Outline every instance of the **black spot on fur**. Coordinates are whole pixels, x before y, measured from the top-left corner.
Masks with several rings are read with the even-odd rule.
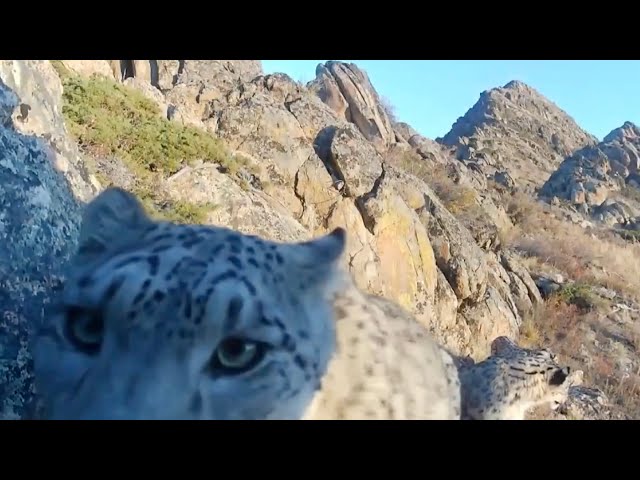
[[[304,340],[305,340],[309,339],[309,335],[306,331],[302,330],[299,330],[297,333],[300,338]]]
[[[136,262],[141,262],[145,260],[145,258],[141,256],[137,255],[138,256],[133,256],[125,258],[114,266],[114,269],[119,269],[129,265]]]
[[[154,243],[165,240],[169,240],[173,238],[172,234],[166,233],[164,233],[151,238],[150,241]]]
[[[134,306],[135,305],[141,302],[144,298],[149,287],[151,283],[151,279],[146,279],[143,284],[140,291],[135,297],[133,301]]]
[[[248,254],[253,255],[255,255],[255,250],[254,248],[249,246],[246,250]]]
[[[292,337],[289,335],[285,333],[283,336],[282,345],[283,348],[287,350],[292,352],[296,350],[296,344]]]
[[[268,272],[269,273],[273,272],[272,271],[271,265],[268,263],[264,262],[263,265],[264,270]]]
[[[274,317],[273,322],[282,330],[286,330],[286,328],[284,324],[278,317]]]
[[[244,302],[240,296],[234,296],[229,303],[224,321],[223,327],[223,331],[226,333],[230,332],[234,330],[238,322],[240,314],[244,306]]]
[[[150,269],[150,274],[154,276],[157,275],[159,266],[159,258],[157,255],[153,255],[147,258],[147,259]]]
[[[197,237],[196,237],[194,238],[193,238],[184,242],[183,245],[185,248],[189,249],[200,243],[201,239]]]
[[[170,281],[180,268],[187,259],[185,258],[180,259],[165,276],[165,281]]]
[[[241,246],[242,244],[242,239],[236,234],[229,234],[224,240],[224,241],[231,245],[236,245]]]
[[[210,283],[212,287],[221,282],[230,279],[237,278],[237,274],[235,272],[230,270],[224,273],[220,274],[212,279],[211,279]],[[213,288],[210,288],[210,291],[213,291]]]
[[[184,309],[184,316],[187,320],[191,318],[192,312],[192,306],[190,301],[188,300],[190,299],[186,299]]]
[[[155,247],[150,251],[154,254],[156,254],[164,252],[172,248],[172,246],[170,245],[162,245],[160,246]]]
[[[242,278],[240,279],[247,288],[249,292],[252,296],[255,296],[257,293],[257,291],[253,284],[248,280],[244,277],[240,277]]]
[[[116,294],[124,283],[125,277],[121,276],[116,279],[110,284],[105,293],[104,298],[105,302],[111,301]]]
[[[229,258],[228,256],[228,261],[234,265],[237,269],[242,269],[242,264],[240,260],[235,256],[230,256]]]
[[[272,253],[266,253],[265,256],[266,260],[271,261],[273,261],[274,258]]]
[[[259,268],[259,266],[257,262],[254,258],[250,258],[247,260],[247,264],[248,263],[255,268]]]
[[[159,302],[160,302],[164,299],[166,295],[164,292],[157,290],[156,290],[153,295],[153,297],[154,301]]]
[[[281,265],[282,264],[284,263],[284,260],[281,254],[277,253],[275,255],[276,262]]]
[[[299,367],[304,370],[305,369],[307,365],[305,360],[299,355],[295,355],[294,358],[294,363]]]
[[[145,301],[142,306],[142,310],[146,313],[151,313],[153,310],[153,306],[154,304],[152,300],[150,299],[149,299]]]

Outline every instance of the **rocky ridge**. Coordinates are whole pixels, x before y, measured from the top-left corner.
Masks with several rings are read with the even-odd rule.
[[[622,126],[613,130],[598,144],[582,148],[567,157],[541,188],[540,195],[544,198],[551,199],[555,197],[566,200],[583,212],[598,221],[607,225],[626,225],[633,222],[638,212],[640,195],[632,195],[640,186],[640,128],[630,122],[625,122]]]
[[[264,75],[258,61],[64,61],[64,66],[81,75],[97,74],[124,82],[158,104],[162,116],[180,124],[193,125],[223,140],[231,151],[242,155],[253,167],[240,183],[211,163],[193,164],[166,178],[160,186],[169,197],[198,204],[214,204],[218,207],[207,213],[206,221],[281,240],[303,239],[342,225],[350,234],[344,262],[361,288],[393,299],[410,310],[442,342],[458,354],[482,358],[488,354],[490,341],[501,335],[517,338],[525,314],[543,301],[539,289],[517,255],[510,251],[492,248],[452,214],[431,187],[393,160],[394,156],[407,154],[428,166],[446,165],[455,180],[466,184],[494,227],[506,221],[503,208],[481,192],[486,188],[487,168],[495,168],[495,175],[534,179],[502,162],[481,161],[473,139],[488,137],[485,129],[464,130],[462,118],[441,143],[453,145],[461,161],[454,161],[446,147],[421,136],[407,124],[391,122],[366,74],[354,66],[333,62],[318,66],[316,79],[305,86],[297,83],[284,74]],[[49,62],[0,62],[4,111],[2,134],[21,142],[20,131],[40,138],[19,167],[0,162],[4,176],[17,169],[29,171],[32,178],[15,180],[16,185],[32,182],[53,199],[51,208],[64,208],[66,217],[47,225],[49,216],[33,210],[42,237],[61,244],[59,260],[45,259],[21,280],[28,292],[41,291],[30,312],[22,312],[23,291],[1,301],[5,319],[0,325],[4,347],[0,376],[10,388],[0,392],[2,417],[29,416],[34,398],[27,367],[29,352],[15,347],[24,344],[24,332],[41,317],[37,309],[47,301],[47,285],[61,276],[60,263],[72,248],[78,221],[77,205],[105,186],[98,175],[117,185],[120,179],[106,170],[88,171],[82,156],[68,134],[61,115],[61,82]],[[550,114],[565,131],[571,122],[547,105],[533,117],[525,112],[522,99],[526,86],[511,83],[496,93],[483,94],[480,104],[496,95],[517,112],[512,122],[532,131]],[[539,139],[526,148],[543,150],[550,166],[571,149],[592,140],[580,130],[557,140],[543,128]],[[495,136],[527,152],[500,119],[500,109],[492,107],[480,115],[486,129],[500,132]],[[8,257],[33,262],[25,253],[36,247],[34,236],[27,236]],[[14,232],[20,217],[12,216],[3,238]],[[44,158],[55,159],[51,168],[33,167]],[[15,194],[11,203],[24,203],[26,196]],[[28,80],[38,75],[40,88]],[[11,278],[11,270],[2,271],[3,278]]]
[[[597,143],[596,138],[582,130],[571,117],[534,89],[519,81],[512,81],[502,87],[483,92],[478,102],[456,121],[449,132],[437,141],[443,145],[454,147],[456,158],[465,162],[477,164],[488,176],[510,177],[512,182],[523,188],[539,188],[567,155],[581,147]]]

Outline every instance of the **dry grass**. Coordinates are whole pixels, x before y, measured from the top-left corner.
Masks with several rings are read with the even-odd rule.
[[[529,312],[523,319],[520,342],[525,347],[540,347],[561,342],[563,351],[578,352],[583,335],[580,330],[585,320],[593,313],[582,310],[578,305],[566,303],[560,296],[555,296],[551,299],[546,301]]]
[[[617,366],[616,359],[612,354],[596,347],[585,339],[585,333],[597,319],[597,313],[581,309],[578,305],[568,304],[558,295],[547,301],[524,317],[519,342],[524,348],[536,348],[545,347],[550,348],[560,356],[562,362],[574,368],[584,370],[584,381],[586,385],[596,386],[604,392],[613,408],[634,418],[640,418],[640,370],[630,375],[624,375]],[[585,350],[589,352],[591,362],[585,362],[581,355]]]
[[[595,294],[592,287],[601,286],[612,289],[631,300],[640,301],[640,245],[629,243],[612,233],[604,230],[584,229],[577,225],[555,218],[549,207],[523,194],[515,194],[505,198],[505,204],[515,226],[504,238],[504,242],[526,255],[525,263],[529,270],[541,273],[560,272],[573,282],[563,288],[524,318],[521,333],[522,346],[548,347],[558,353],[571,367],[584,370],[584,384],[596,386],[604,391],[614,408],[634,418],[640,418],[640,371],[629,374],[622,371],[620,352],[610,347],[611,343],[603,333],[614,325],[607,315],[612,311],[609,301]],[[637,338],[632,338],[626,355],[637,356]],[[624,327],[621,333],[627,336],[628,328]],[[598,343],[592,340],[595,333]]]
[[[596,235],[574,224],[558,220],[540,203],[523,194],[515,194],[508,199],[507,210],[515,225],[514,229],[503,239],[508,245],[516,248],[529,257],[533,257],[541,264],[547,264],[562,272],[575,281],[585,284],[603,286],[631,296],[636,299],[640,297],[640,278],[636,272],[640,272],[640,244],[631,244],[614,235],[600,232]]]
[[[455,181],[452,173],[446,166],[425,160],[413,151],[407,151],[389,160],[400,168],[425,182],[435,193],[447,209],[467,227],[473,230],[479,225],[487,224],[488,220],[487,215],[478,201],[478,194],[474,188]]]

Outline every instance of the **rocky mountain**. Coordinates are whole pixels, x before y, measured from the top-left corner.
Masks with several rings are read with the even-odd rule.
[[[598,144],[582,148],[566,158],[545,183],[539,194],[547,199],[555,197],[566,200],[578,207],[585,213],[590,214],[596,219],[608,225],[627,224],[637,215],[640,197],[640,192],[633,194],[640,186],[640,129],[631,122],[625,122],[622,126],[613,130]]]
[[[456,159],[477,164],[488,175],[501,177],[508,176],[521,188],[539,188],[567,155],[584,146],[596,144],[597,139],[580,128],[572,118],[557,106],[534,89],[519,81],[511,81],[502,87],[483,92],[477,103],[455,122],[450,131],[437,141],[444,145],[454,147]]]
[[[171,219],[212,223],[279,240],[303,240],[341,226],[349,232],[344,264],[362,289],[393,299],[413,313],[442,343],[460,355],[481,358],[488,354],[490,341],[500,335],[518,339],[530,315],[545,302],[521,252],[499,241],[504,232],[514,228],[506,206],[486,195],[487,178],[510,178],[516,183],[540,185],[568,153],[596,142],[563,112],[526,85],[516,82],[482,94],[479,102],[438,142],[423,137],[408,124],[391,120],[367,74],[355,65],[331,62],[318,66],[315,79],[305,86],[282,74],[264,75],[259,61],[190,60],[82,61],[0,61],[0,169],[1,185],[0,257],[11,261],[0,263],[2,285],[0,335],[0,416],[12,419],[32,415],[35,409],[26,339],[31,327],[40,321],[50,293],[63,276],[62,264],[74,247],[81,204],[109,184],[136,191],[151,211]]]

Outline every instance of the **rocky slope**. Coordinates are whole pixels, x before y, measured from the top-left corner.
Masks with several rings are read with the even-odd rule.
[[[478,164],[487,175],[502,177],[508,176],[521,188],[539,188],[567,155],[584,146],[596,144],[597,140],[578,126],[572,118],[530,86],[518,81],[512,81],[502,87],[483,92],[477,103],[455,122],[450,131],[437,141],[447,146],[455,147],[456,159]]]
[[[629,121],[609,133],[600,143],[580,149],[572,155],[568,156],[542,187],[540,195],[548,199],[555,197],[566,200],[587,214],[591,214],[593,218],[607,225],[625,225],[631,222],[638,212],[640,192],[633,194],[640,186],[640,128]]]
[[[461,162],[450,156],[448,148],[419,135],[409,125],[391,122],[366,74],[354,66],[333,62],[318,66],[316,79],[305,86],[282,74],[264,75],[259,61],[64,61],[55,68],[50,62],[0,61],[0,134],[4,136],[0,166],[4,219],[0,231],[8,264],[0,264],[0,279],[19,279],[2,285],[7,293],[0,301],[4,314],[0,324],[0,385],[0,416],[16,418],[33,414],[34,406],[25,338],[30,326],[40,321],[49,290],[61,278],[61,263],[74,247],[79,205],[109,183],[157,193],[150,200],[153,207],[177,206],[205,221],[280,240],[304,239],[342,225],[350,233],[344,263],[362,288],[395,300],[409,310],[455,353],[480,359],[488,354],[490,341],[501,335],[517,338],[526,314],[542,303],[541,293],[518,255],[485,235],[487,225],[497,231],[510,224],[504,208],[482,192],[486,187],[486,167],[536,184],[543,175],[521,165],[529,158],[549,169],[570,151],[593,140],[553,105],[519,83],[483,94],[480,101],[442,141],[455,147]],[[199,132],[224,144],[226,158],[201,158],[176,165],[136,164],[124,149],[93,149],[85,137],[80,151],[72,137],[100,122],[119,127],[121,111],[100,111],[101,118],[79,118],[88,106],[67,103],[84,101],[82,95],[62,97],[61,77],[66,89],[89,92],[91,88],[116,95],[142,94],[156,109],[163,140],[180,125],[179,136]],[[498,152],[515,152],[513,162],[505,155],[486,156],[481,147],[491,144]],[[438,165],[448,170],[441,183],[435,182],[431,174]],[[131,109],[144,103],[138,98],[125,102]],[[56,258],[41,247],[55,245]],[[531,139],[523,140],[520,130],[532,133]],[[127,88],[110,88],[111,83],[122,82]],[[88,121],[83,130],[72,122]],[[15,211],[15,205],[27,205],[26,210]],[[470,204],[478,214],[468,215]]]

